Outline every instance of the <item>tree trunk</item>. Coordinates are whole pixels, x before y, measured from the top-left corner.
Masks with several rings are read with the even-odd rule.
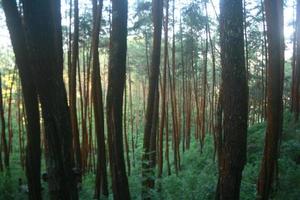
[[[40,130],[39,111],[38,98],[36,89],[30,67],[31,63],[29,59],[29,54],[26,49],[25,34],[24,28],[22,24],[20,15],[15,1],[7,0],[3,0],[2,3],[3,7],[6,17],[7,26],[9,31],[16,60],[16,64],[19,70],[25,106],[26,116],[27,141],[26,162],[26,174],[28,181],[29,195],[29,199],[33,200],[37,199],[41,199],[41,186],[40,177],[41,167]],[[22,134],[23,121],[19,121],[21,130],[20,134]],[[22,136],[20,136],[20,143],[23,144],[24,141]],[[19,113],[20,117],[22,115],[20,109]],[[20,152],[22,152],[22,145],[20,147]],[[22,118],[18,120],[22,120]]]
[[[124,115],[123,119],[124,139],[124,143],[126,159],[127,170],[128,176],[130,176],[131,168],[130,164],[129,149],[128,137],[127,126],[127,88],[126,79],[125,81],[124,98],[124,106],[123,117]]]
[[[12,141],[13,137],[12,122],[12,108],[11,110],[12,104],[12,94],[13,88],[15,81],[15,69],[12,74],[11,83],[9,90],[8,108],[7,117],[8,124],[7,122],[8,130],[8,148],[9,154],[12,153],[13,147]]]
[[[70,86],[69,93],[69,101],[71,120],[71,124],[73,139],[73,145],[75,153],[75,164],[77,168],[81,171],[81,156],[80,145],[79,136],[77,110],[76,102],[77,102],[76,74],[77,70],[76,70],[79,64],[78,60],[79,52],[78,46],[79,38],[79,15],[78,0],[74,0],[74,23],[73,40],[71,64],[70,75],[69,80],[70,78],[69,88]]]
[[[99,34],[101,25],[103,1],[101,0],[93,0],[93,24],[92,47],[92,93],[94,109],[95,129],[96,136],[97,142],[97,163],[95,188],[95,192],[94,197],[99,200],[101,195],[108,197],[108,187],[107,177],[106,158],[105,140],[104,125],[104,115],[103,102],[101,81],[100,72],[99,53],[98,49],[99,43]]]
[[[166,3],[166,12],[164,30],[164,64],[162,82],[162,98],[161,105],[162,103],[161,110],[161,118],[159,136],[159,143],[158,162],[158,177],[161,178],[163,169],[163,136],[165,124],[166,114],[166,88],[167,80],[166,82],[167,77],[167,73],[168,55],[168,31],[169,11],[169,0],[167,0]]]
[[[73,171],[74,161],[72,158],[73,151],[72,146],[72,138],[70,112],[67,103],[67,98],[66,91],[63,79],[63,59],[62,38],[60,4],[59,0],[53,1],[51,0],[39,1],[23,0],[24,14],[24,19],[27,25],[28,41],[28,49],[32,64],[30,67],[41,104],[43,118],[45,126],[45,134],[47,149],[47,162],[48,180],[50,199],[78,199],[75,176]]]
[[[108,136],[110,160],[110,165],[112,180],[112,188],[115,200],[126,199],[130,199],[130,195],[126,173],[124,158],[123,141],[122,118],[123,95],[124,91],[126,67],[127,35],[127,20],[128,4],[126,0],[112,0],[112,27],[110,41],[110,51],[109,66],[108,79],[107,104],[107,120]]]
[[[134,136],[134,122],[133,111],[132,94],[132,87],[131,72],[129,68],[128,73],[128,79],[129,91],[129,95],[130,117],[131,136],[131,140],[132,154],[132,159],[133,167],[135,167],[135,153]]]
[[[268,44],[268,84],[267,89],[268,93],[267,116],[267,127],[265,141],[264,153],[261,165],[257,187],[257,199],[268,200],[270,194],[276,173],[276,169],[278,156],[279,142],[282,130],[282,92],[283,84],[284,62],[283,16],[283,2],[280,0],[273,1],[269,0],[265,0]]]
[[[3,147],[4,157],[4,165],[7,170],[9,167],[9,151],[7,142],[6,133],[6,127],[4,111],[3,100],[3,95],[2,80],[2,76],[0,73],[0,109],[1,127],[1,139]]]
[[[151,163],[151,159],[156,150],[151,144],[155,144],[154,140],[157,127],[156,128],[157,123],[155,123],[158,112],[156,112],[159,106],[158,102],[158,96],[159,68],[160,64],[161,42],[162,25],[163,7],[163,0],[152,0],[152,17],[154,27],[153,40],[152,60],[151,62],[149,82],[149,89],[147,103],[147,108],[145,118],[144,138],[143,147],[142,170],[142,199],[150,199],[149,189],[154,187],[154,178],[149,176],[152,172],[152,167],[155,163]]]
[[[219,176],[218,189],[216,199],[224,200],[225,199],[235,200],[239,199],[241,179],[242,177],[242,173],[246,160],[247,127],[248,115],[248,88],[246,74],[244,51],[243,18],[243,9],[242,0],[222,0],[220,3],[220,31],[221,35],[220,39],[221,45],[222,82],[223,95],[222,100],[224,112],[222,142],[221,151],[219,159]]]
[[[294,115],[295,121],[298,121],[299,117],[300,105],[300,90],[299,92],[300,86],[300,77],[299,79],[300,73],[300,23],[300,1],[298,0],[297,1],[296,20],[296,44],[295,51],[296,49],[295,60],[295,65],[294,84],[294,96],[293,100],[294,100],[293,106],[294,110]]]
[[[202,112],[202,116],[201,139],[201,144],[202,144],[201,148],[203,148],[204,144],[205,137],[206,133],[206,111],[207,91],[207,72],[208,54],[208,20],[207,18],[205,32],[206,32],[205,43],[204,58],[204,64],[203,81],[203,101]],[[206,16],[208,16],[207,13]],[[206,7],[206,4],[205,5]]]

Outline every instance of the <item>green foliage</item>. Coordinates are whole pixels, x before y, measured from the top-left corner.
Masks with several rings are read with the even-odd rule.
[[[10,199],[14,199],[13,187],[13,183],[10,175],[8,171],[7,173],[5,173],[1,174],[0,183],[0,199],[5,199],[9,200]]]
[[[156,188],[150,192],[152,199],[180,200],[183,199],[205,199],[209,200],[214,198],[218,175],[217,164],[213,157],[214,152],[212,135],[208,134],[202,152],[200,150],[200,144],[192,140],[190,150],[185,151],[181,158],[181,170],[177,176],[173,167],[173,153],[170,148],[170,159],[172,170],[172,174],[167,177],[167,172],[166,165],[164,165],[163,177],[156,180]],[[291,114],[286,112],[284,117],[283,132],[280,155],[278,162],[279,170],[279,184],[275,188],[272,195],[272,199],[281,200],[294,200],[299,198],[300,194],[300,123],[296,124],[293,122],[293,118]],[[266,123],[252,125],[248,131],[248,141],[247,150],[248,152],[247,163],[244,169],[241,187],[241,199],[246,200],[251,200],[256,198],[256,184],[263,152]],[[18,178],[25,180],[25,174],[20,167],[17,143],[14,143],[15,150],[12,157],[10,172],[4,172],[0,174],[0,200],[21,199],[25,199],[26,194],[18,192]],[[132,199],[141,199],[141,173],[142,139],[137,143],[135,167],[132,167],[131,175],[129,178],[129,184]],[[89,173],[83,179],[82,189],[79,194],[81,199],[92,199],[94,192],[94,184],[95,174]],[[47,185],[43,183],[44,190],[43,195],[47,200]],[[108,199],[113,199],[111,193]],[[109,178],[109,185],[112,185]]]

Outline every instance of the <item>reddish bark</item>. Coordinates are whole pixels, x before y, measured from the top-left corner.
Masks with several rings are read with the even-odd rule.
[[[110,161],[110,165],[112,180],[112,187],[114,198],[115,200],[126,199],[130,199],[130,195],[129,190],[124,159],[123,143],[122,116],[123,96],[125,83],[126,63],[127,39],[127,20],[128,4],[126,0],[112,0],[112,27],[110,41],[110,51],[108,81],[108,87],[106,103],[107,103],[107,121],[108,137]]]
[[[279,142],[282,130],[282,111],[283,107],[282,96],[283,83],[284,63],[283,17],[283,2],[280,0],[273,1],[269,0],[265,0],[265,2],[268,43],[268,84],[267,89],[268,93],[267,116],[267,128],[266,132],[264,152],[257,185],[257,199],[268,200],[270,194],[276,173],[279,146]]]

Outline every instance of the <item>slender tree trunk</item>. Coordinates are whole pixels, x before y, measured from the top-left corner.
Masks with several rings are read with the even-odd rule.
[[[79,64],[78,60],[79,52],[78,46],[79,40],[79,15],[78,0],[74,0],[74,25],[73,38],[72,55],[71,62],[70,77],[69,94],[70,98],[69,99],[70,107],[71,123],[73,138],[73,145],[75,152],[75,162],[76,166],[80,171],[81,169],[81,156],[80,145],[79,136],[77,110],[76,101],[77,103],[77,97],[76,76],[77,68]]]
[[[296,29],[296,21],[294,15],[295,17],[295,9],[293,9],[293,19],[294,21],[293,26],[294,30],[293,39],[293,53],[291,62],[292,70],[292,74],[291,91],[291,112],[294,112],[295,110],[295,91],[295,81],[296,61],[296,38],[297,34]]]
[[[12,116],[11,118],[12,112],[11,114],[12,110],[11,108],[12,106],[12,95],[13,95],[12,93],[14,85],[15,79],[15,70],[14,70],[12,75],[10,89],[9,87],[9,92],[8,107],[8,111],[7,115],[8,114],[7,118],[8,124],[7,122],[8,130],[8,147],[9,153],[12,153],[13,143],[12,145],[13,140],[12,142],[13,137],[12,122]]]
[[[83,71],[82,73],[79,66],[77,69],[78,69],[78,82],[79,86],[80,104],[80,108],[81,126],[82,141],[81,154],[82,173],[83,174],[86,172],[87,166],[88,142],[88,137],[87,128],[86,117],[84,113],[84,93],[83,95],[84,85],[86,80],[85,79],[85,45],[83,45],[82,58],[83,56]],[[82,78],[82,74],[83,72],[83,81]]]
[[[128,5],[127,0],[112,0],[112,27],[110,41],[110,48],[109,71],[108,77],[107,106],[107,120],[108,136],[110,160],[110,165],[112,180],[112,188],[115,200],[126,199],[130,199],[130,195],[129,190],[124,159],[123,142],[122,117],[123,95],[124,91],[126,67],[127,35],[127,19]]]
[[[2,80],[2,76],[0,73],[0,108],[1,126],[1,139],[3,147],[4,157],[4,164],[6,169],[10,168],[9,167],[9,150],[7,142],[6,133],[6,127],[4,111],[3,100],[3,95]]]
[[[210,47],[212,59],[212,88],[211,105],[211,125],[213,130],[212,130],[214,138],[214,148],[216,153],[217,148],[216,144],[216,131],[214,125],[215,127],[215,118],[216,112],[215,114],[216,97],[215,93],[216,81],[216,63],[215,52],[215,48],[212,40],[210,28],[209,23],[208,21],[208,35]],[[207,6],[205,3],[206,7],[206,13],[208,14],[207,10]],[[215,153],[213,154],[215,155]]]
[[[282,130],[282,97],[284,62],[283,15],[283,1],[279,0],[274,1],[266,0],[265,1],[268,43],[268,54],[269,58],[268,69],[268,84],[267,89],[268,93],[267,116],[267,128],[266,132],[264,152],[260,170],[257,188],[257,199],[268,200],[270,194],[276,173],[279,146],[279,142]]]
[[[182,74],[182,94],[183,92],[182,99],[182,149],[183,153],[185,150],[185,142],[186,136],[185,138],[186,120],[186,92],[186,82],[185,78],[186,76],[184,59],[184,55],[183,50],[184,52],[183,45],[183,38],[182,21],[182,17],[180,12],[180,44],[181,56]]]
[[[176,164],[179,171],[180,169],[180,157],[179,144],[180,140],[179,139],[180,135],[179,129],[180,131],[180,127],[178,117],[177,99],[176,92],[176,69],[175,50],[176,46],[175,45],[175,0],[173,0],[173,8],[172,16],[173,20],[172,27],[173,31],[172,32],[172,76],[173,74],[172,81],[172,86],[173,100],[171,99],[173,102],[173,110],[172,112],[174,119],[173,129],[175,130],[174,134],[175,144],[175,148],[174,155],[176,158]]]
[[[94,197],[99,200],[101,195],[108,197],[107,167],[106,169],[106,157],[104,125],[104,115],[103,102],[101,81],[100,72],[99,53],[98,49],[99,43],[99,34],[101,25],[100,24],[102,16],[102,12],[103,2],[102,0],[93,0],[93,23],[92,48],[92,91],[93,103],[94,107],[95,131],[97,142],[97,165],[95,185],[95,192]]]
[[[131,138],[132,157],[133,168],[134,166],[135,168],[135,153],[134,136],[134,125],[133,110],[132,93],[132,85],[131,72],[129,67],[128,74],[128,78],[129,92],[129,96],[130,116]]]
[[[166,129],[165,140],[165,146],[166,144],[165,151],[165,157],[167,164],[167,173],[169,177],[171,175],[171,171],[169,155],[169,114],[168,103],[169,99],[168,101],[168,96],[166,96],[166,112],[165,110],[166,114],[165,125]]]
[[[207,102],[206,104],[207,98],[207,74],[208,52],[208,20],[207,18],[206,25],[206,29],[205,27],[206,32],[205,43],[204,58],[204,64],[203,81],[203,99],[202,114],[202,118],[201,137],[202,149],[203,147],[206,133],[206,108]],[[206,14],[207,16],[209,15],[207,14]],[[206,7],[206,4],[205,5]]]
[[[131,168],[130,164],[129,149],[128,137],[127,126],[127,88],[126,79],[125,81],[124,98],[124,108],[123,117],[124,115],[123,119],[124,139],[124,145],[125,149],[126,159],[127,170],[128,176],[130,176]]]
[[[300,107],[300,84],[300,77],[299,79],[300,73],[300,24],[299,26],[300,20],[300,1],[298,0],[297,0],[296,17],[296,44],[295,51],[296,49],[295,60],[295,65],[294,84],[294,117],[295,121],[298,121],[299,117]]]
[[[162,82],[162,98],[161,105],[162,103],[161,110],[161,118],[159,136],[159,143],[158,162],[158,177],[161,178],[163,169],[163,136],[165,124],[166,112],[166,87],[167,81],[166,83],[167,75],[168,53],[168,31],[169,11],[169,0],[167,0],[166,3],[166,12],[164,28],[164,64]]]
[[[161,44],[162,23],[163,9],[163,0],[152,0],[152,15],[154,28],[153,39],[153,45],[152,58],[150,70],[149,85],[149,89],[147,103],[147,107],[145,119],[144,138],[143,147],[142,170],[142,175],[143,179],[142,184],[142,199],[150,199],[149,189],[154,187],[154,179],[150,175],[153,171],[154,164],[151,159],[155,154],[156,148],[153,148],[154,140],[156,137],[155,132],[156,134],[157,126],[156,128],[157,123],[155,122],[158,114],[157,110],[159,105],[158,102],[158,93],[159,71],[160,62]]]
[[[268,49],[267,38],[266,22],[265,11],[265,6],[263,0],[261,0],[262,12],[263,29],[263,33],[264,49],[265,67],[265,83],[264,100],[264,117],[266,120],[267,116],[267,97],[268,79],[268,52],[267,47]]]

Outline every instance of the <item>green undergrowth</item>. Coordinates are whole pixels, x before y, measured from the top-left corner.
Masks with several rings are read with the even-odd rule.
[[[190,149],[181,154],[181,170],[176,176],[173,166],[173,151],[170,152],[171,175],[167,176],[166,162],[164,160],[164,168],[162,179],[156,179],[156,188],[151,193],[152,199],[180,200],[185,199],[191,200],[196,199],[206,200],[214,199],[215,192],[218,174],[216,164],[214,157],[213,137],[208,133],[201,153],[199,142],[192,142]],[[290,113],[286,113],[284,118],[283,131],[280,152],[280,157],[278,161],[279,170],[278,177],[279,181],[274,190],[271,198],[275,200],[295,200],[300,199],[300,123],[295,124]],[[251,200],[255,199],[256,191],[256,184],[263,152],[266,123],[260,123],[250,127],[248,131],[247,163],[244,169],[241,187],[241,200]],[[9,172],[0,173],[0,199],[6,200],[13,199],[26,199],[26,194],[18,192],[18,177],[25,179],[24,171],[20,167],[17,149],[12,156],[11,161],[11,167]],[[130,191],[132,199],[140,199],[141,187],[141,162],[136,161],[135,165],[132,169],[129,178]],[[80,199],[92,199],[94,190],[94,174],[87,174],[83,179],[83,187],[80,193]],[[140,142],[136,151],[136,158],[140,158],[142,150],[142,142]],[[46,185],[44,185],[45,190],[43,196],[47,199]],[[111,194],[108,199],[113,199]]]

